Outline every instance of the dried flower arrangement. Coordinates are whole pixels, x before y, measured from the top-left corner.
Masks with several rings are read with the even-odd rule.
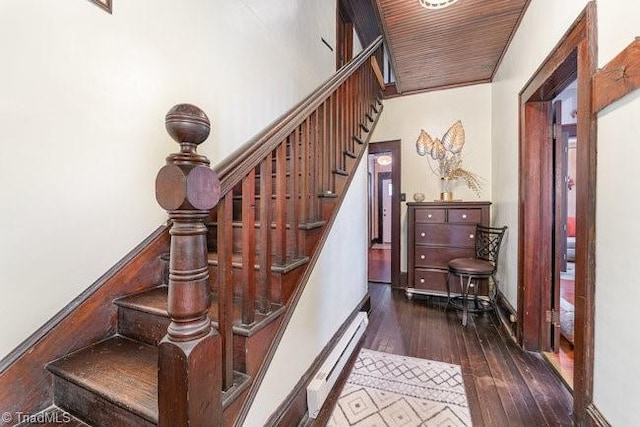
[[[462,168],[462,149],[465,143],[465,133],[460,119],[450,127],[441,140],[437,139],[433,139],[422,129],[416,143],[416,151],[421,156],[426,156],[428,164],[432,172],[442,180],[446,188],[452,181],[461,180],[479,197],[482,186],[482,178],[478,175],[466,169]],[[449,192],[448,187],[445,191]]]

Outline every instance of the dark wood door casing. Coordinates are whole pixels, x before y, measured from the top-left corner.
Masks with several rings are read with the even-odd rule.
[[[393,287],[401,287],[400,260],[400,241],[401,225],[400,216],[401,164],[401,159],[400,140],[371,143],[369,146],[369,153],[372,154],[385,152],[390,154],[392,158],[391,178],[393,187],[392,199],[391,224],[391,283]]]
[[[575,324],[580,325],[575,331],[574,388],[574,417],[577,425],[585,425],[588,417],[587,409],[592,402],[593,388],[595,282],[596,144],[596,118],[592,107],[593,77],[597,68],[596,2],[592,0],[519,94],[520,116],[518,284],[518,318],[517,339],[526,350],[541,350],[550,330],[544,320],[544,312],[550,305],[552,254],[553,209],[552,160],[553,153],[550,149],[551,100],[566,87],[577,72],[578,101],[577,110],[577,134],[576,179],[578,183],[576,199],[576,239]]]

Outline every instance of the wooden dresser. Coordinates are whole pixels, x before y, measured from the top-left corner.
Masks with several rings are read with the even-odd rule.
[[[446,296],[446,283],[448,271],[448,262],[452,259],[462,257],[473,257],[475,253],[475,224],[490,225],[490,202],[425,202],[423,203],[407,203],[408,209],[407,237],[408,275],[408,282],[406,293],[409,298],[416,294],[420,294]],[[481,284],[480,295],[487,295],[487,286]],[[452,292],[457,293],[458,286],[452,282]]]

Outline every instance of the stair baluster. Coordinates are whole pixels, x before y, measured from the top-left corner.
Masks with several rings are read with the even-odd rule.
[[[290,176],[289,181],[289,198],[287,201],[287,222],[289,229],[287,240],[287,258],[291,260],[296,260],[300,254],[299,247],[298,229],[300,214],[300,205],[298,201],[298,176],[300,172],[300,164],[299,149],[300,137],[299,126],[289,136]]]
[[[259,210],[260,226],[258,238],[260,249],[258,261],[259,267],[258,275],[257,306],[258,310],[263,314],[269,313],[271,309],[271,280],[272,246],[271,232],[272,216],[273,172],[273,158],[272,153],[268,153],[266,158],[260,162],[260,182],[259,186],[260,190]]]
[[[227,391],[233,386],[233,299],[234,295],[233,284],[233,267],[232,263],[233,247],[233,190],[229,190],[220,202],[217,215],[217,244],[218,266],[218,305],[219,329],[222,336],[222,390]]]
[[[287,164],[286,160],[287,152],[286,139],[285,142],[281,142],[276,151],[276,178],[275,201],[275,263],[281,266],[286,263],[287,246],[286,225],[286,191],[287,193],[286,182]],[[282,295],[277,295],[277,302],[282,302]]]
[[[256,180],[254,167],[242,181],[242,273],[241,277],[242,297],[242,323],[245,325],[251,325],[255,321],[256,299],[255,263],[256,257],[255,198],[255,184]],[[263,223],[260,227],[269,227],[269,224]],[[268,198],[267,194],[261,195],[261,198]]]

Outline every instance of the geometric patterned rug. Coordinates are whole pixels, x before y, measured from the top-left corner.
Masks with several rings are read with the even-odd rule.
[[[360,353],[340,396],[327,425],[329,427],[357,426],[362,427],[389,426],[472,426],[460,366],[422,359],[379,352],[363,348]]]

